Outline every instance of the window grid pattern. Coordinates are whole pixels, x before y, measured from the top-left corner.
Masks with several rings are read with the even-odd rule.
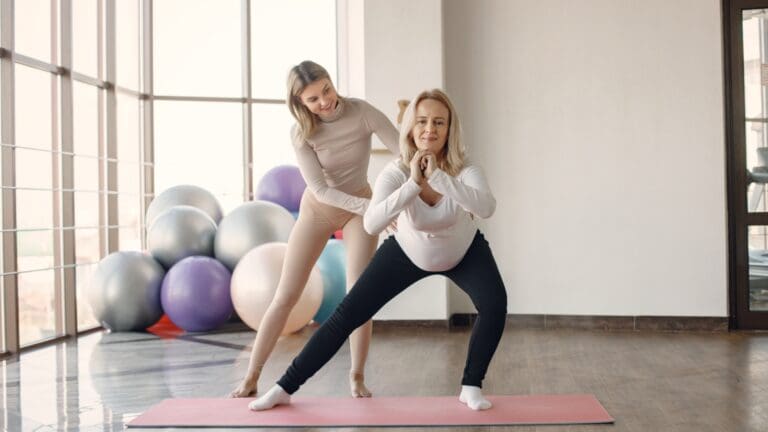
[[[92,317],[86,320],[85,287],[101,257],[124,248],[145,248],[145,209],[155,195],[154,100],[240,105],[242,187],[238,191],[241,201],[254,199],[253,123],[260,121],[257,113],[285,103],[283,98],[253,92],[254,66],[259,60],[252,55],[258,35],[252,31],[252,22],[267,13],[269,2],[261,0],[227,0],[240,11],[240,95],[156,95],[153,87],[154,59],[154,11],[160,0],[0,0],[0,109],[1,113],[0,170],[2,261],[2,307],[0,311],[0,353],[17,353],[24,346],[33,346],[50,338],[72,336],[98,325]],[[16,94],[20,67],[48,76],[52,84],[48,94],[50,139],[45,146],[17,139],[20,102]],[[51,308],[44,311],[49,328],[32,337],[20,338],[20,304],[27,296],[23,286],[36,277],[47,280],[48,289],[53,288]],[[19,218],[20,202],[30,193],[42,207],[42,223]],[[46,253],[37,255],[38,263],[29,264],[19,261],[32,237]],[[16,182],[25,178],[20,164],[34,164],[41,175],[32,183]],[[77,117],[82,91],[92,97],[84,120]],[[49,45],[33,40],[28,32],[47,27]],[[336,56],[334,43],[332,57],[319,62],[331,66],[331,74],[335,76]],[[87,139],[93,146],[90,151],[81,150],[82,133],[91,134]],[[331,28],[335,29],[335,1],[325,0],[324,7],[333,9]],[[289,0],[285,3],[301,9],[310,3],[306,0]],[[38,3],[45,6],[42,15]]]

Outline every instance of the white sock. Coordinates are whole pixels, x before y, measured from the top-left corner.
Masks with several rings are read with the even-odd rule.
[[[480,387],[463,385],[459,398],[461,402],[466,404],[470,408],[474,410],[485,410],[492,407],[492,403],[483,397],[482,392]]]
[[[249,409],[255,411],[269,410],[278,405],[285,404],[290,404],[290,396],[283,388],[276,384],[268,392],[248,404]]]

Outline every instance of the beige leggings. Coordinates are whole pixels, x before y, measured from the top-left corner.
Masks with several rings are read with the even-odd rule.
[[[257,333],[251,357],[249,375],[257,376],[273,349],[290,312],[300,296],[312,269],[332,234],[339,229],[343,229],[343,240],[346,247],[346,277],[347,289],[351,288],[368,264],[375,251],[378,237],[367,234],[363,227],[362,216],[319,202],[312,192],[307,189],[302,197],[298,219],[290,235],[280,280],[274,299],[268,308]],[[351,372],[362,373],[367,356],[371,330],[371,321],[357,329],[350,337],[352,364]],[[367,186],[353,195],[370,198],[371,194],[371,186]]]
[[[339,229],[343,229],[343,240],[346,247],[346,278],[347,290],[352,287],[369,262],[375,252],[378,236],[370,236],[363,228],[362,216],[319,202],[311,191],[305,190],[300,204],[299,217],[290,235],[286,256],[276,297],[284,290],[295,291],[294,287],[300,287],[296,297],[301,294],[300,289],[306,284],[313,265],[315,264],[332,234]],[[371,187],[367,186],[352,195],[371,198]]]

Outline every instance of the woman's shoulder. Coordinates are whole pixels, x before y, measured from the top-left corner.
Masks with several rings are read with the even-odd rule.
[[[471,159],[467,158],[465,158],[463,162],[461,171],[459,172],[463,172],[466,170],[472,170],[481,169],[479,165],[475,164]]]
[[[483,173],[483,169],[478,165],[474,164],[471,160],[465,158],[462,168],[457,175],[458,179],[468,175],[472,175],[478,173]]]
[[[344,100],[346,107],[351,108],[351,112],[352,111],[360,113],[365,116],[368,112],[369,113],[373,111],[378,111],[373,105],[366,100],[352,97],[345,97]]]
[[[367,107],[371,105],[366,101],[365,100],[353,97],[344,97],[344,103],[348,105],[349,106],[358,107]]]

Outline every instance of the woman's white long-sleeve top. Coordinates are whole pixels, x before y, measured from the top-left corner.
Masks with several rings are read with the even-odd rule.
[[[468,163],[457,176],[453,177],[439,169],[435,170],[428,180],[429,186],[443,196],[434,206],[427,205],[419,196],[421,188],[409,175],[397,160],[386,166],[377,179],[370,205],[364,215],[364,227],[369,234],[378,234],[396,219],[397,227],[395,238],[410,260],[420,268],[429,271],[444,271],[452,268],[460,262],[474,238],[477,228],[472,215],[482,218],[489,218],[495,210],[496,202],[482,170],[477,166]]]

